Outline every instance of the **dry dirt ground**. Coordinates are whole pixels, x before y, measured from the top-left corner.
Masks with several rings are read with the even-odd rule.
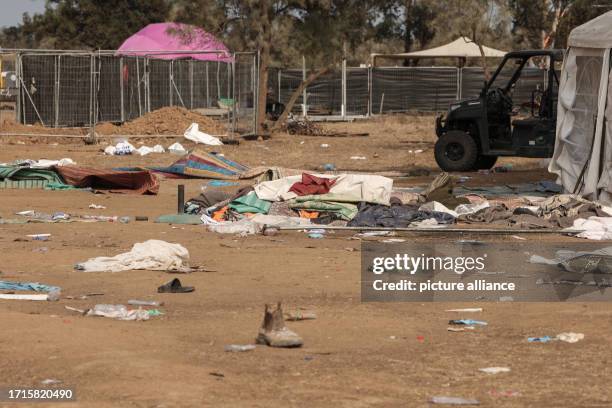
[[[274,237],[254,236],[243,238],[212,234],[200,226],[174,226],[144,222],[0,225],[0,279],[39,282],[62,287],[63,298],[57,302],[0,301],[1,386],[41,387],[42,380],[53,378],[76,390],[77,401],[56,406],[101,407],[199,407],[204,406],[287,407],[369,406],[428,407],[430,396],[441,395],[477,398],[484,407],[612,407],[611,372],[612,311],[607,303],[464,303],[361,303],[360,298],[360,244],[347,233],[328,234],[325,239],[314,240],[299,232],[285,232]],[[436,172],[431,150],[433,141],[432,118],[404,116],[357,123],[325,125],[338,130],[371,133],[368,138],[340,138],[285,136],[217,148],[231,158],[252,166],[264,164],[313,169],[331,161],[340,170],[390,171],[408,172],[420,168]],[[145,215],[151,218],[176,211],[176,184],[186,184],[187,197],[198,193],[203,180],[163,180],[158,196],[116,195],[72,191],[0,190],[0,217],[14,218],[14,212],[29,209],[47,212],[63,211],[74,214]],[[180,275],[183,284],[197,287],[192,294],[156,294],[156,287],[176,276],[161,272],[84,273],[73,270],[73,264],[95,256],[114,255],[129,250],[134,243],[154,238],[182,244],[189,250],[193,262],[215,271]],[[168,164],[177,158],[168,154],[139,157],[104,157],[98,145],[33,143],[18,137],[0,144],[0,162],[23,158],[72,158],[80,164],[108,167],[139,165]],[[264,304],[282,301],[288,311],[303,308],[317,312],[318,319],[287,324],[304,338],[305,346],[296,350],[261,347],[246,353],[224,353],[224,345],[252,343],[261,322]],[[145,322],[127,322],[80,316],[63,307],[89,308],[98,303],[125,303],[130,299],[161,300],[165,314]],[[510,159],[515,167],[511,173],[475,176],[471,184],[492,184],[549,178],[537,160]],[[445,312],[449,307],[484,306],[483,314],[462,316],[489,321],[489,326],[470,332],[448,333],[447,320],[458,316]],[[585,339],[577,343],[530,344],[525,338],[565,331],[586,333]],[[542,241],[570,242],[577,239],[530,234],[525,244],[536,249]],[[488,376],[477,369],[492,366],[510,366],[511,372]],[[426,184],[434,175],[402,178],[401,185]],[[50,242],[16,240],[35,233],[52,233]],[[467,233],[464,238],[491,241],[510,239]],[[441,240],[440,235],[407,236],[412,240]],[[85,299],[77,298],[92,291],[105,294]],[[103,204],[106,210],[89,210],[90,203]],[[353,155],[366,156],[366,160],[350,160]],[[406,153],[423,148],[424,153]]]

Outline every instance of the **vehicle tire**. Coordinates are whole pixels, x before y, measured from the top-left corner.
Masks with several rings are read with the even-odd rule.
[[[498,158],[497,156],[486,156],[480,155],[477,160],[475,165],[475,169],[478,170],[482,169],[485,170],[491,169],[495,164]]]
[[[479,155],[478,147],[474,139],[467,132],[454,130],[446,133],[439,138],[435,144],[434,153],[435,159],[438,165],[442,170],[451,172],[456,171],[470,171],[474,169]]]

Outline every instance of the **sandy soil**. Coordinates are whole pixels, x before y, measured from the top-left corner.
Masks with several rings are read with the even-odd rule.
[[[42,379],[55,378],[77,391],[77,402],[60,406],[98,407],[291,406],[367,406],[428,407],[428,399],[435,394],[476,398],[486,407],[611,407],[612,395],[608,384],[612,312],[607,304],[486,303],[484,313],[464,317],[486,320],[490,325],[474,332],[447,333],[448,307],[469,307],[475,304],[360,303],[360,244],[347,233],[330,234],[323,240],[313,240],[299,232],[241,238],[211,234],[199,226],[178,226],[139,222],[125,223],[0,225],[0,279],[40,282],[63,287],[63,297],[99,292],[104,296],[49,302],[0,301],[3,328],[0,332],[2,386],[40,386]],[[431,147],[433,139],[431,117],[398,117],[367,122],[326,125],[337,129],[371,133],[368,138],[282,137],[215,149],[249,165],[267,164],[316,169],[330,161],[342,170],[393,171],[407,172],[419,168],[436,172]],[[159,196],[99,195],[78,191],[52,192],[28,190],[0,191],[0,216],[11,219],[18,210],[63,211],[76,214],[145,215],[151,218],[176,211],[176,184],[187,184],[187,197],[198,193],[202,180],[163,180]],[[130,249],[134,243],[153,238],[180,243],[190,251],[192,262],[216,271],[179,276],[184,284],[197,287],[192,294],[156,294],[156,287],[176,276],[162,272],[134,271],[112,274],[74,272],[73,265],[94,256],[113,255]],[[142,157],[102,157],[100,147],[77,144],[3,144],[0,148],[0,162],[23,158],[72,158],[80,164],[109,167],[135,165],[169,164],[176,158],[167,154]],[[225,353],[224,345],[252,343],[262,319],[264,304],[282,301],[288,311],[303,308],[317,312],[317,320],[287,323],[306,340],[303,348],[287,350],[262,347],[247,353]],[[97,303],[125,303],[129,299],[161,300],[166,314],[146,322],[126,322],[79,316],[63,307],[89,308]],[[473,184],[506,183],[547,178],[537,160],[509,159],[515,170],[507,174],[477,175]],[[564,332],[585,332],[586,339],[578,343],[529,344],[525,337]],[[529,234],[525,245],[535,247],[543,241],[571,242],[577,239]],[[511,373],[488,375],[477,370],[489,366],[511,366]],[[16,240],[35,233],[52,233],[52,240],[44,242]],[[433,175],[401,179],[402,185],[425,184]],[[494,241],[503,238],[467,233],[464,238]],[[104,204],[107,210],[89,210],[89,203]],[[416,240],[440,240],[440,235],[412,237]],[[426,149],[422,154],[406,153],[418,145]],[[351,155],[365,155],[367,160],[350,160]]]

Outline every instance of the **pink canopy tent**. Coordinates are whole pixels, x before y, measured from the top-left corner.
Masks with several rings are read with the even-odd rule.
[[[229,62],[233,60],[228,48],[211,34],[197,27],[186,24],[176,23],[156,23],[148,25],[124,41],[117,51],[117,55],[128,55],[149,56],[162,59],[170,59],[191,58],[199,60]],[[198,53],[201,51],[223,51],[220,53]],[[163,53],[169,51],[186,51],[183,53]]]

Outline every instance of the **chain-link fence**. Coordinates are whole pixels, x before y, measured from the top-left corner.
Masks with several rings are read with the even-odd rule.
[[[18,123],[29,125],[39,124],[46,127],[90,127],[102,122],[120,123],[134,119],[161,108],[176,106],[214,117],[227,124],[227,132],[255,133],[255,99],[257,84],[256,53],[238,53],[218,61],[192,58],[165,59],[163,53],[153,53],[149,55],[117,55],[113,52],[107,52],[19,51],[14,55],[17,90],[13,96],[16,111],[14,115]],[[189,54],[211,54],[216,52],[190,51]]]

